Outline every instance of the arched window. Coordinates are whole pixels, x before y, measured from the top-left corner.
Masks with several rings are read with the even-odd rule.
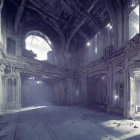
[[[25,45],[26,43],[25,49],[31,51],[35,54],[36,54],[36,55],[35,59],[40,60],[47,60],[48,58],[47,54],[48,54],[49,51],[52,51],[51,46],[52,45],[50,40],[45,36],[41,33],[39,32],[33,32],[29,34],[28,34],[25,40]]]
[[[129,16],[129,39],[133,38],[135,35],[139,33],[139,5],[138,5],[136,6],[135,7],[130,13]]]

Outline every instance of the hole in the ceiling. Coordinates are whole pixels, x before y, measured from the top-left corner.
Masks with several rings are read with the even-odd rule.
[[[45,39],[37,35],[31,35],[27,36],[27,37],[25,41],[26,45],[25,49],[29,51],[33,51],[32,52],[37,55],[36,56],[34,59],[41,60],[41,61],[49,59],[48,58],[48,57],[47,55],[49,51],[52,51],[51,46],[51,41],[46,37]]]

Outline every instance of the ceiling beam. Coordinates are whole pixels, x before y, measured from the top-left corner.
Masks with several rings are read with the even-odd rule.
[[[80,10],[80,6],[76,6],[76,4],[73,6],[75,6],[75,10],[81,15],[86,18],[90,19],[92,23],[93,23],[96,28],[99,28],[97,24],[96,26],[95,20],[97,20],[90,16],[92,15],[88,14],[90,13],[93,8],[94,8],[96,3],[97,3],[97,0],[95,0],[90,6],[87,10],[88,11],[82,11]]]
[[[17,33],[18,26],[23,13],[24,9],[24,7],[26,0],[22,0],[16,14],[14,28],[14,32]]]
[[[61,20],[63,22],[67,22],[65,20],[61,19],[60,18],[60,17],[55,15],[50,11],[46,9],[44,9],[38,4],[32,0],[29,0],[31,4],[37,8],[44,14],[56,20]]]
[[[35,11],[40,14],[40,16],[44,19],[47,24],[49,23],[50,26],[52,26],[52,28],[56,30],[56,31],[59,35],[61,39],[62,43],[62,48],[64,48],[65,42],[65,38],[62,30],[59,25],[55,19],[50,17],[45,13],[41,10],[39,8],[36,4],[32,6],[26,6],[26,7]]]
[[[53,28],[55,28],[55,31],[56,29],[61,38],[62,42],[62,48],[64,49],[67,44],[66,41],[63,31],[58,24],[57,21],[59,18],[59,17],[53,15],[49,12],[47,12],[43,10],[42,9],[41,7],[31,0],[30,0],[31,4],[35,7],[31,7],[27,6],[26,7],[36,10],[42,17],[46,19],[46,18],[49,19],[52,24],[56,26],[53,26]],[[68,22],[64,21],[64,22],[68,24],[69,20]],[[65,28],[64,26],[63,30]],[[70,19],[72,18],[71,16]]]
[[[65,38],[64,34],[62,30],[57,22],[57,20],[60,18],[54,15],[48,11],[45,10],[45,11],[37,4],[32,0],[29,1],[33,4],[32,5],[37,9],[35,10],[39,9],[38,12],[41,11],[39,12],[43,14],[40,14],[46,19],[47,19],[52,22],[55,27],[56,32],[57,31],[61,38],[62,47],[64,50],[65,42]]]
[[[84,26],[84,24],[89,17],[91,19],[91,16],[89,14],[94,7],[97,1],[94,1],[91,5],[86,12],[81,11],[80,9],[81,8],[75,5],[77,4],[72,3],[74,4],[72,4],[75,11],[80,15],[84,16],[84,17],[79,23],[78,25],[77,23],[77,25],[71,33],[70,36],[67,41],[66,51],[70,51],[69,50],[70,43],[75,34],[76,34],[81,27],[83,24]],[[98,25],[95,25],[97,24],[93,21],[96,19],[92,20],[94,19],[91,20],[94,25],[98,30],[100,29]]]

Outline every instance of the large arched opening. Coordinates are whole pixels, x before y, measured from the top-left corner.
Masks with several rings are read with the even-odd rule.
[[[25,37],[25,47],[23,52],[23,56],[30,58],[31,58],[42,61],[47,61],[48,59],[48,53],[51,52],[52,52],[52,48],[53,46],[51,41],[46,35],[39,31],[31,31],[27,33]]]
[[[45,75],[36,73],[32,74],[27,72],[23,72],[25,73],[21,73],[21,108],[25,109],[34,108],[38,107],[45,106],[52,103],[53,101],[52,102],[53,89],[52,78]],[[30,59],[33,59],[41,61],[45,61],[50,62],[50,52],[51,54],[54,50],[52,41],[43,33],[39,31],[35,30],[34,30],[32,31],[31,31],[26,34],[24,39],[25,43],[23,51],[23,56]],[[38,63],[41,64],[42,64],[42,62]],[[39,67],[38,65],[37,67]]]

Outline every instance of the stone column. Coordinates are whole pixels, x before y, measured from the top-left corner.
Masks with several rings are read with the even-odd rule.
[[[7,107],[6,104],[7,106],[6,102],[6,98],[7,88],[8,83],[7,85],[7,80],[4,74],[3,76],[3,86],[2,84],[3,88],[3,98],[4,96],[3,109],[5,113]]]
[[[125,91],[126,91],[125,95],[124,108],[125,112],[124,110],[124,115],[126,118],[130,118],[133,117],[134,113],[135,115],[135,102],[134,95],[133,95],[135,92],[135,80],[134,73],[129,71],[128,69],[126,72],[126,86]]]
[[[16,77],[16,94],[17,92],[16,97],[17,95],[16,99],[17,105],[16,103],[16,108],[19,109],[21,108],[21,76],[19,72],[17,79]]]
[[[58,82],[54,84],[54,94],[53,99],[54,97],[54,102],[55,104],[59,104],[59,83]]]
[[[73,105],[73,99],[74,101],[73,94],[74,94],[73,87],[73,79],[71,78],[67,78],[66,81],[66,91],[65,89],[66,93],[66,104],[69,105]]]
[[[65,90],[65,80],[61,80],[60,83],[60,95],[59,93],[60,97],[60,103],[61,105],[65,105],[66,104],[65,93],[66,95]]]
[[[130,90],[130,74],[129,70],[125,69],[125,77],[124,92],[124,112],[123,113],[125,118],[129,118],[132,117],[131,114],[131,97],[130,93],[131,95]]]
[[[3,86],[3,92],[4,100],[3,104],[4,108],[3,106],[5,112],[10,111],[16,110],[20,109],[21,105],[21,82],[20,73],[18,69],[13,73],[5,74],[3,74],[3,83],[2,88]]]
[[[4,66],[2,65],[0,65],[0,115],[4,110],[4,91],[3,87],[4,83],[3,79],[4,71]]]
[[[74,78],[65,78],[67,79],[63,79],[58,82],[54,84],[54,100],[56,104],[63,105],[73,105],[77,103],[76,87],[77,85],[75,84],[77,84]]]
[[[113,97],[113,75],[112,68],[113,67],[109,66],[109,70],[107,71],[109,71],[107,75],[107,112],[111,112],[112,101]]]
[[[81,88],[82,92],[81,90],[82,94],[82,103],[85,107],[87,104],[87,76],[85,75],[83,75],[81,79],[81,86],[82,90]]]

